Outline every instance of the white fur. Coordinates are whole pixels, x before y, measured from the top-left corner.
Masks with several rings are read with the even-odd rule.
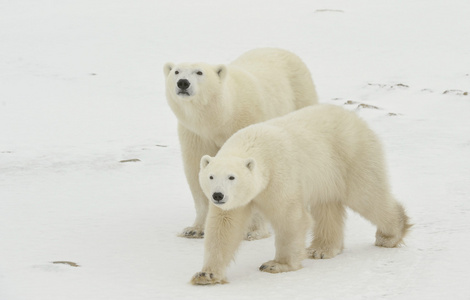
[[[217,191],[225,197],[224,203],[214,200],[210,206],[206,232],[204,265],[201,273],[196,274],[192,280],[192,284],[210,284],[226,282],[225,272],[242,238],[252,209],[258,209],[270,220],[276,235],[276,254],[274,259],[263,264],[259,270],[273,273],[291,271],[301,268],[301,260],[307,256],[311,258],[332,258],[343,250],[343,229],[346,205],[377,226],[376,246],[395,247],[399,245],[410,226],[403,207],[391,195],[380,141],[367,124],[354,114],[340,107],[331,105],[318,105],[302,109],[284,116],[240,130],[229,139],[214,158],[205,155],[201,160],[200,183],[204,192],[210,200]],[[313,217],[314,237],[310,246],[305,250],[305,238]]]
[[[193,226],[186,228],[181,236],[190,237],[203,237],[208,207],[208,202],[199,185],[198,176],[200,159],[204,155],[215,155],[222,145],[233,133],[246,126],[286,114],[294,110],[317,103],[317,98],[314,85],[307,67],[296,55],[284,50],[263,48],[249,51],[228,65],[211,65],[204,63],[187,63],[176,65],[168,63],[163,67],[166,80],[166,94],[169,105],[178,119],[178,132],[181,145],[185,174],[195,202],[196,216]],[[261,218],[255,217],[247,239],[263,238],[269,234]],[[190,84],[185,93],[178,86],[178,80],[186,80]]]

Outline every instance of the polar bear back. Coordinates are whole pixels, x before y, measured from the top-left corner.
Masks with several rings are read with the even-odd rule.
[[[264,176],[269,177],[270,186],[266,188],[264,195],[268,198],[280,192],[284,194],[302,196],[306,202],[312,199],[345,199],[351,188],[360,189],[362,182],[377,182],[380,188],[387,189],[385,169],[381,144],[373,131],[354,113],[333,105],[316,105],[293,112],[288,115],[250,126],[238,132],[228,140],[216,156],[228,156],[253,157],[264,170]]]
[[[228,65],[230,71],[235,81],[239,81],[245,76],[254,81],[247,85],[252,86],[257,90],[255,94],[245,85],[241,92],[249,98],[253,93],[264,100],[258,102],[263,105],[265,112],[274,109],[283,110],[271,113],[271,116],[265,118],[265,120],[317,103],[317,96],[310,72],[302,60],[296,55],[286,50],[273,48],[258,48],[245,53]],[[233,85],[240,87],[240,84]]]

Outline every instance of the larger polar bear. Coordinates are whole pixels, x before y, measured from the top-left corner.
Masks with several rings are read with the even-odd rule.
[[[192,226],[185,228],[181,236],[192,238],[202,238],[209,204],[199,185],[198,178],[200,158],[204,155],[215,155],[223,144],[233,133],[246,126],[280,116],[303,107],[317,103],[316,91],[309,71],[301,59],[292,53],[284,50],[267,48],[250,50],[228,65],[211,65],[204,63],[187,63],[176,65],[167,62],[164,67],[164,74],[166,78],[166,94],[169,105],[178,119],[178,133],[181,146],[185,174],[194,200],[196,211],[196,218]],[[264,222],[259,218],[254,217],[247,239],[257,239],[269,235]]]
[[[225,273],[243,236],[252,209],[259,209],[270,221],[275,232],[276,255],[274,259],[261,265],[260,270],[272,273],[291,271],[301,268],[301,260],[307,256],[311,258],[332,258],[343,250],[343,229],[346,206],[357,212],[377,226],[375,245],[385,247],[395,247],[399,245],[409,228],[408,218],[403,208],[395,199],[390,192],[381,145],[378,138],[357,115],[340,107],[331,105],[315,105],[263,123],[253,125],[239,131],[229,139],[214,158],[205,155],[201,160],[200,183],[204,192],[211,200],[206,228],[204,263],[202,270],[192,278],[192,284],[213,284],[226,282]],[[306,251],[305,245],[306,233],[311,225],[311,216],[314,221],[314,238]]]

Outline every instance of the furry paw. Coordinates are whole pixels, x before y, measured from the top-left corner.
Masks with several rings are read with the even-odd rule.
[[[181,234],[179,234],[180,237],[191,238],[195,238],[200,239],[204,238],[204,232],[203,228],[199,227],[186,227]]]
[[[224,284],[228,282],[224,279],[220,278],[212,273],[202,272],[198,272],[193,276],[191,280],[191,284],[196,285],[207,285]]]
[[[402,218],[403,226],[400,232],[399,233],[391,234],[386,234],[383,232],[379,230],[377,230],[376,235],[376,240],[375,245],[381,247],[393,248],[394,247],[399,247],[404,244],[403,239],[405,237],[409,230],[413,225],[409,223],[409,219],[408,218],[405,214],[402,207],[401,207],[403,216]]]
[[[256,231],[251,231],[246,234],[245,239],[246,240],[250,241],[262,239],[270,237],[270,235],[269,231],[259,230],[254,230]]]
[[[294,271],[300,269],[301,267],[300,262],[297,267],[292,266],[288,264],[282,264],[277,262],[273,260],[267,262],[262,264],[259,268],[260,271],[265,272],[272,273],[276,273]]]
[[[398,236],[386,235],[382,233],[378,232],[376,235],[376,240],[375,245],[379,247],[383,247],[390,248],[399,247],[402,243],[403,245],[402,237]]]
[[[334,257],[342,251],[341,249],[325,249],[313,247],[309,247],[311,248],[307,248],[307,252],[308,258],[317,259],[329,259]]]

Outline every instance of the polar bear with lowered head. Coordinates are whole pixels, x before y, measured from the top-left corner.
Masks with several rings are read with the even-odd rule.
[[[273,273],[293,271],[301,268],[301,260],[307,257],[317,259],[333,258],[343,250],[343,230],[345,215],[345,207],[349,207],[377,226],[375,246],[394,247],[400,245],[410,226],[404,207],[394,199],[390,191],[381,144],[374,132],[354,113],[334,105],[317,105],[302,109],[284,116],[240,130],[227,141],[215,157],[204,156],[201,160],[200,183],[204,192],[211,200],[206,227],[204,262],[202,272],[196,273],[192,279],[192,284],[213,284],[226,282],[225,272],[242,238],[252,209],[259,209],[271,223],[275,233],[276,254],[274,259],[261,265],[260,271]],[[313,229],[314,236],[310,246],[305,249],[305,239],[313,218],[314,224]]]
[[[168,103],[178,120],[178,133],[181,146],[185,174],[194,200],[196,211],[196,218],[193,225],[184,229],[181,236],[192,238],[203,238],[204,229],[209,203],[199,185],[198,177],[200,160],[203,155],[215,155],[223,144],[233,133],[246,126],[280,116],[303,107],[317,103],[316,91],[309,71],[301,59],[292,53],[281,49],[262,48],[249,51],[228,65],[211,65],[204,63],[165,64],[164,69],[166,80],[166,94]],[[246,239],[258,239],[269,235],[265,222],[255,213]]]

